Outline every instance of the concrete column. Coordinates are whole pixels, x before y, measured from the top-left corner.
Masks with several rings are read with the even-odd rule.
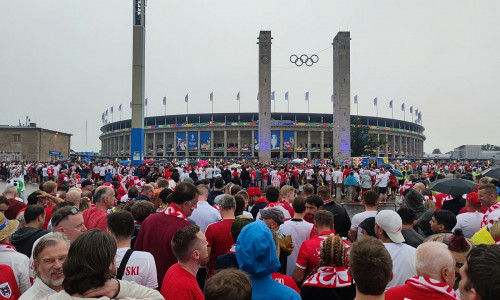
[[[405,151],[407,158],[409,154],[408,142],[408,138],[409,137],[405,136]]]
[[[154,131],[153,134],[153,150],[152,155],[154,158],[157,154],[157,150],[156,137],[156,131]]]
[[[174,132],[173,145],[174,157],[177,157],[177,146],[176,148],[177,141],[176,136],[176,132]]]
[[[146,131],[144,133],[144,156],[148,155],[147,152],[148,148],[147,143],[147,137],[148,135]]]
[[[324,159],[324,131],[321,131],[320,134],[320,159]]]
[[[238,128],[237,135],[237,154],[239,158],[241,155],[241,132]]]
[[[311,156],[311,152],[310,147],[311,149],[311,131],[309,130],[306,132],[308,133],[307,136],[307,153],[308,159],[309,159],[313,158]]]
[[[377,157],[380,157],[380,147],[377,147],[376,154]],[[377,133],[377,140],[379,143],[380,139],[380,135],[381,134]]]
[[[260,161],[269,161],[271,158],[271,82],[271,39],[272,41],[271,31],[261,31],[258,38],[259,52],[258,60],[259,72],[259,94],[260,98],[258,102],[259,110],[259,122],[258,127],[259,145],[259,149],[258,153]]]
[[[198,157],[200,157],[201,151],[201,132],[199,129],[197,132],[197,149]]]
[[[166,155],[166,132],[163,132],[163,143],[162,156],[165,157]]]
[[[295,129],[294,134],[294,138],[293,153],[293,158],[297,158],[297,153],[296,149],[297,143],[297,132]]]
[[[212,156],[213,158],[214,154],[214,140],[215,142],[214,136],[214,132],[215,131],[211,130],[211,134],[210,138],[211,142],[210,149],[210,156]]]
[[[283,159],[283,147],[284,143],[283,140],[283,130],[280,130],[280,156],[279,154],[280,159]]]
[[[397,135],[393,134],[393,158],[397,157],[396,156],[396,151],[395,153],[396,145],[396,136]]]
[[[224,130],[224,156],[227,157],[227,145],[228,147],[227,138],[227,130]]]
[[[119,135],[121,136],[118,136],[118,156],[121,156],[122,154],[123,137],[124,136]]]

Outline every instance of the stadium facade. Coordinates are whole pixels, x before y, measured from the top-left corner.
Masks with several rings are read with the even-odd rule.
[[[144,149],[145,158],[161,159],[186,158],[240,158],[256,160],[258,156],[259,141],[258,128],[258,113],[247,113],[183,114],[176,115],[145,117]],[[271,158],[301,158],[324,159],[332,158],[333,138],[333,115],[316,113],[272,113],[271,130]],[[351,115],[351,122],[359,118],[362,124],[369,127],[369,133],[377,138],[387,141],[386,145],[380,147],[375,155],[384,157],[408,159],[423,157],[424,127],[415,123],[400,120],[367,116]],[[101,156],[118,159],[130,159],[131,119],[108,123],[101,127]]]

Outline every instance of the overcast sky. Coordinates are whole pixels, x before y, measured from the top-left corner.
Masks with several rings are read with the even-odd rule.
[[[184,95],[189,92],[189,113],[210,112],[209,93],[214,91],[214,112],[238,112],[236,94],[241,91],[241,112],[258,111],[256,97],[258,90],[257,38],[260,30],[272,30],[272,89],[276,91],[276,111],[287,111],[284,92],[290,92],[290,111],[307,112],[304,93],[310,91],[310,112],[332,111],[330,99],[333,90],[332,57],[331,42],[339,30],[351,32],[351,98],[358,94],[360,115],[376,115],[373,97],[378,97],[378,116],[391,117],[388,101],[394,100],[394,118],[403,119],[402,102],[406,105],[406,120],[412,120],[408,110],[410,106],[421,111],[427,139],[423,146],[427,153],[438,147],[444,152],[463,144],[500,144],[500,136],[497,132],[500,88],[500,1],[440,0],[424,1],[344,1],[322,0],[311,1],[279,0],[226,1],[218,0],[204,1],[186,0],[180,1],[148,0],[146,13],[146,95],[149,99],[147,116],[164,114],[162,98],[167,96],[167,114],[186,113]],[[120,120],[118,105],[123,104],[122,119],[130,118],[132,64],[132,0],[1,0],[0,36],[2,40],[0,54],[0,124],[16,125],[28,116],[41,127],[73,134],[71,146],[75,151],[100,150],[101,113],[114,105],[114,120]],[[294,67],[289,61],[290,54],[319,54],[319,62],[313,67]],[[356,107],[353,103],[350,114],[356,114]],[[86,120],[88,124],[87,145],[85,131]]]

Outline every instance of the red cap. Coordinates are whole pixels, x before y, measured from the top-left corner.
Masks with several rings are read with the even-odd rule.
[[[473,192],[468,194],[467,194],[462,198],[465,198],[470,204],[475,205],[479,204],[480,202],[479,198],[478,193]]]
[[[261,196],[262,194],[259,188],[257,187],[252,187],[248,188],[247,192],[249,196]]]

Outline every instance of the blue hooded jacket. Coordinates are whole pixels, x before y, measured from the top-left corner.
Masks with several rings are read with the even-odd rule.
[[[252,300],[275,299],[292,300],[300,300],[301,298],[297,292],[292,289],[273,280],[271,274],[280,268],[280,263],[277,255],[275,243],[271,232],[263,221],[256,221],[244,227],[238,237],[236,245],[236,256],[240,269],[244,271],[250,275],[252,283]]]

